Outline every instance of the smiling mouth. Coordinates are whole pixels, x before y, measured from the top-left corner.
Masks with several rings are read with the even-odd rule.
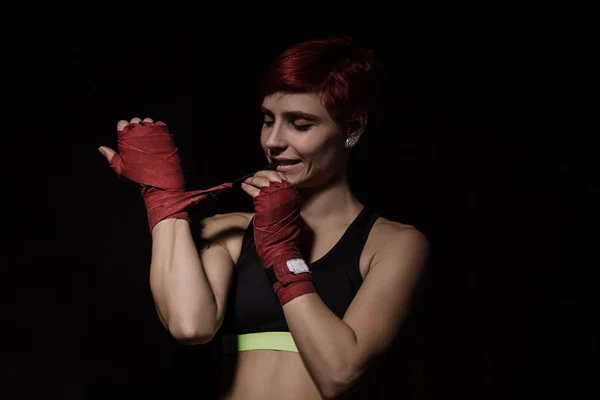
[[[283,166],[291,166],[300,163],[300,160],[283,160],[273,159],[272,158],[271,163],[274,167]]]
[[[273,170],[280,172],[288,172],[296,168],[296,166],[300,164],[302,160],[279,160],[273,159],[272,162],[271,166]]]

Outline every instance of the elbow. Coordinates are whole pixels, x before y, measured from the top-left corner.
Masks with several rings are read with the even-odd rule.
[[[321,382],[320,389],[322,396],[326,399],[338,399],[347,393],[351,391],[358,381],[361,374],[355,370],[350,368],[338,368],[340,369],[333,370],[326,379]]]
[[[176,341],[183,345],[190,346],[201,345],[209,343],[213,338],[215,334],[214,330],[204,328],[194,325],[177,324],[179,325],[170,324],[168,329],[170,333]]]

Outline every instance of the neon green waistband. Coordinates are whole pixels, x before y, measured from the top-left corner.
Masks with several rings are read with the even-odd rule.
[[[227,353],[254,350],[272,350],[298,352],[298,350],[290,332],[259,332],[261,333],[256,333],[237,335],[227,335],[223,337],[223,353]]]

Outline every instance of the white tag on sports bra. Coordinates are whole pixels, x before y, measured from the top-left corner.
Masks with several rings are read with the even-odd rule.
[[[310,273],[310,271],[307,265],[303,259],[292,259],[286,261],[286,264],[290,272],[294,274],[304,273],[306,272]]]

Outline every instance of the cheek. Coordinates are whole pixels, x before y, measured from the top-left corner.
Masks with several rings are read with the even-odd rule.
[[[314,131],[296,141],[295,146],[297,150],[308,158],[323,158],[323,157],[336,152],[337,136],[330,132],[326,131],[324,132]]]
[[[259,137],[260,143],[260,144],[263,148],[265,147],[265,143],[267,138],[267,134],[265,128],[264,130],[264,126],[261,130],[260,135],[260,139]]]
[[[324,140],[320,140],[310,144],[310,146],[306,146],[306,154],[316,162],[320,164],[330,164],[337,160],[337,156],[339,152],[337,148],[338,144],[334,137],[329,136]]]

